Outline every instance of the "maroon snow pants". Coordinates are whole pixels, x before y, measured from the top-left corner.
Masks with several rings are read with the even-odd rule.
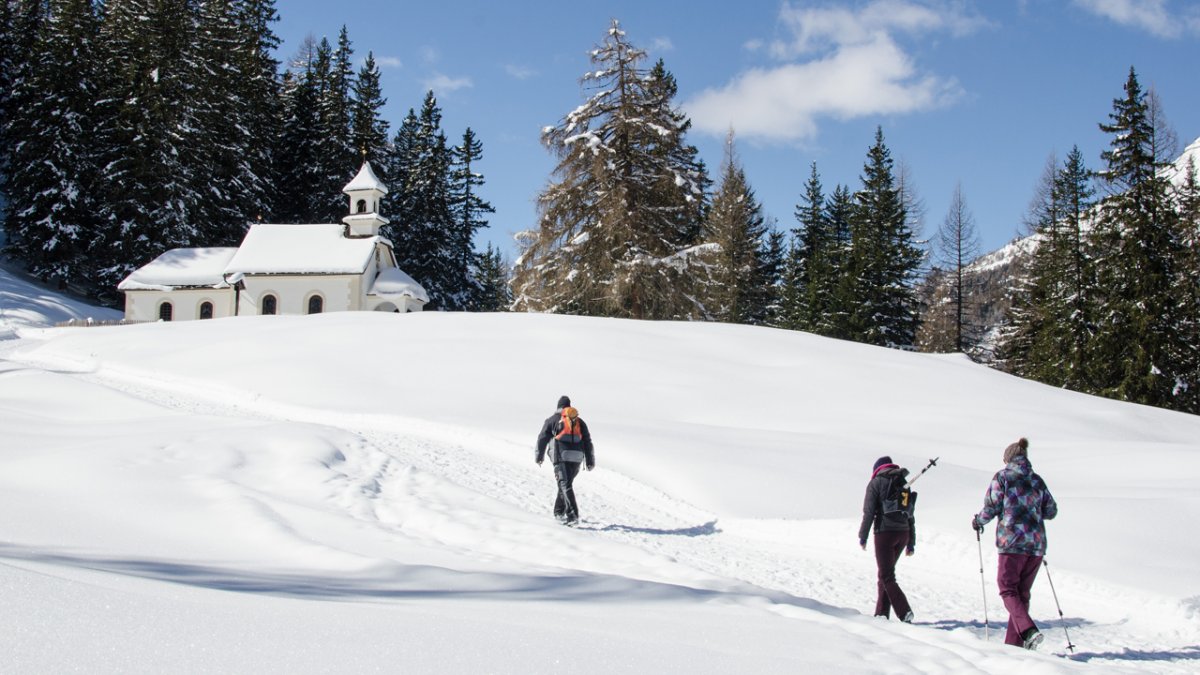
[[[998,572],[997,582],[1002,600],[1009,614],[1005,643],[1009,645],[1023,646],[1022,633],[1036,626],[1029,615],[1029,608],[1031,596],[1031,589],[1041,564],[1042,556],[999,553]]]
[[[890,609],[894,609],[897,617],[903,619],[911,609],[906,597],[897,582],[895,572],[896,565],[908,542],[910,532],[906,531],[889,531],[875,532],[875,554],[878,571],[878,583],[877,602],[874,615],[888,617]]]

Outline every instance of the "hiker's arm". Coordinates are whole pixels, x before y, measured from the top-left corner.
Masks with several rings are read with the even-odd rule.
[[[595,458],[592,440],[589,428],[585,421],[580,420],[582,443],[586,459],[586,464],[589,469],[595,466]]]
[[[865,546],[870,529],[876,515],[876,505],[877,499],[873,489],[874,483],[873,479],[867,486],[863,509],[863,516],[859,532],[859,542],[861,546]]]
[[[553,432],[549,418],[544,424],[537,440],[535,461],[540,464],[544,460],[546,448],[553,435]]]
[[[1004,488],[1000,480],[1000,473],[997,473],[992,480],[985,495],[984,506],[982,510],[976,515],[976,520],[981,526],[985,525],[1001,513],[1003,508],[1004,492]]]

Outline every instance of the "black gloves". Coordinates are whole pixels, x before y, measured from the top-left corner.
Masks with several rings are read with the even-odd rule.
[[[981,534],[984,530],[984,526],[978,521],[977,516],[972,516],[971,523],[972,529]]]

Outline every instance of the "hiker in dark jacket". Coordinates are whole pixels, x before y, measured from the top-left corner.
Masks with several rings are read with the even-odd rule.
[[[588,471],[594,470],[595,462],[592,440],[587,425],[572,406],[569,397],[563,395],[558,402],[556,412],[546,419],[537,440],[536,463],[541,466],[549,448],[549,457],[554,469],[558,490],[554,506],[554,516],[568,525],[574,525],[578,520],[578,506],[573,489],[573,481],[579,472],[581,464],[585,463]]]
[[[992,518],[997,518],[996,545],[999,551],[997,581],[1004,604],[1010,614],[1004,643],[1036,650],[1043,637],[1029,615],[1031,588],[1039,570],[1047,545],[1044,521],[1057,517],[1057,505],[1042,478],[1034,472],[1027,455],[1028,441],[1022,438],[1005,449],[1003,459],[1006,466],[994,475],[985,496],[983,509],[971,519],[972,528],[980,533]]]
[[[859,535],[859,544],[865,551],[869,531],[873,528],[875,539],[875,556],[878,570],[877,599],[874,616],[889,617],[889,611],[894,609],[896,616],[906,623],[912,622],[913,613],[906,597],[896,579],[895,568],[902,552],[913,555],[915,550],[915,522],[910,509],[896,510],[897,506],[885,505],[894,482],[898,482],[897,488],[903,486],[907,481],[908,470],[899,467],[886,455],[875,461],[871,478],[867,486]]]

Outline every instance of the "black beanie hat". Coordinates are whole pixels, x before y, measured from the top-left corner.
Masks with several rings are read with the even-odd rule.
[[[571,406],[571,402],[568,396],[564,395],[559,398],[556,408],[561,409]]]
[[[873,472],[878,471],[881,466],[888,464],[893,464],[892,459],[888,456],[883,456],[875,461],[873,468]]]

